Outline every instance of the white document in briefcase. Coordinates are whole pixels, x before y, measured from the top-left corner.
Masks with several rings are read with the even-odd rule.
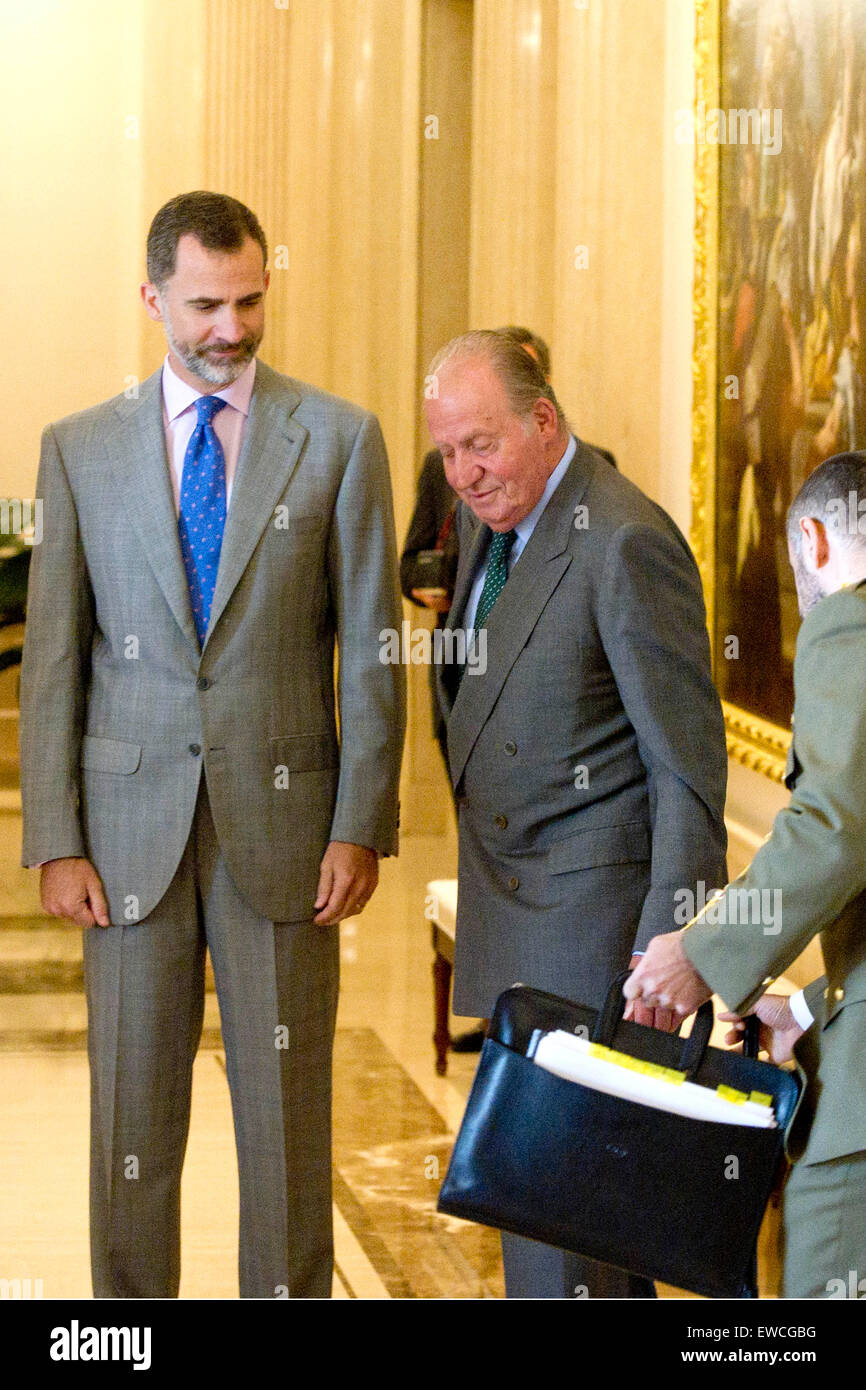
[[[594,1090],[642,1104],[651,1108],[700,1120],[763,1128],[777,1128],[771,1097],[758,1092],[744,1093],[725,1086],[712,1089],[687,1081],[684,1073],[621,1053],[562,1030],[547,1032],[536,1030],[527,1055],[546,1071]]]

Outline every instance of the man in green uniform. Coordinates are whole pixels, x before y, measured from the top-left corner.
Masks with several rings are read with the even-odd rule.
[[[783,1199],[783,1291],[786,1297],[861,1296],[866,1289],[866,970],[866,453],[848,452],[827,460],[807,478],[788,514],[788,545],[803,620],[796,651],[794,733],[785,778],[792,795],[748,869],[699,912],[681,932],[655,937],[624,989],[627,996],[688,1015],[715,991],[738,1018],[755,1011],[762,1022],[762,1044],[776,1063],[794,1056],[806,1079],[806,1093],[788,1139],[789,1156],[796,1161]],[[827,973],[790,1001],[763,991],[819,934]]]

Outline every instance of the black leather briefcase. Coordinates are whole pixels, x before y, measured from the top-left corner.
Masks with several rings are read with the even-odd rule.
[[[800,1077],[756,1058],[707,1046],[714,1020],[711,1003],[701,1007],[687,1039],[622,1020],[625,972],[613,982],[601,1012],[519,984],[499,996],[439,1200],[440,1211],[545,1242],[708,1297],[754,1297],[754,1258],[759,1228],[781,1163],[785,1134],[800,1100]],[[779,1128],[761,1129],[682,1117],[596,1091],[548,1072],[525,1055],[537,1029],[574,1032],[638,1058],[686,1072],[689,1080],[715,1089],[718,1084],[771,1095]]]

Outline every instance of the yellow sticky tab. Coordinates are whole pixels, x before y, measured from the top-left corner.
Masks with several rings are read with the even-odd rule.
[[[771,1095],[755,1091],[752,1091],[749,1096],[749,1100],[754,1103],[771,1108],[773,1104],[773,1099]]]
[[[715,1092],[721,1097],[736,1104],[742,1104],[748,1101],[749,1097],[747,1094],[733,1088],[723,1085],[718,1085]]]
[[[686,1073],[673,1069],[654,1064],[646,1064],[650,1071],[650,1074],[673,1084],[682,1084],[686,1078]]]
[[[609,1062],[635,1072],[665,1080],[673,1084],[682,1084],[686,1077],[686,1073],[662,1066],[622,1053],[599,1044],[590,1043],[589,1050],[590,1055],[600,1060]]]

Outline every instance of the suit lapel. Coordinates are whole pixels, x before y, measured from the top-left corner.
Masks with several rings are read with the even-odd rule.
[[[137,402],[118,402],[115,430],[106,432],[105,447],[130,517],[153,573],[181,630],[197,650],[198,644],[191,608],[188,584],[181,554],[174,500],[165,443],[160,369],[142,384]]]
[[[455,591],[445,624],[446,630],[459,630],[472,584],[492,534],[489,527],[479,522],[468,509],[463,509],[469,521],[461,523],[460,554]],[[455,670],[454,666],[439,666],[436,671],[440,700],[448,714],[453,704]]]
[[[290,415],[300,402],[300,395],[260,362],[256,366],[255,384],[228,512],[211,612],[208,637],[214,631],[217,623],[246,568],[263,531],[273,516],[275,508],[289,481],[309,432]]]
[[[466,549],[466,564],[460,563],[454,596],[448,614],[446,628],[460,628],[473,582],[492,534],[489,527],[479,522],[472,514],[468,513],[471,530],[467,530],[465,537],[461,539],[461,561],[463,549]]]
[[[453,782],[456,787],[479,734],[492,711],[510,671],[530,637],[547,602],[572,562],[575,508],[581,501],[594,468],[591,456],[578,445],[577,455],[545,508],[487,621],[487,664],[485,673],[465,672],[453,704],[448,726],[449,757]],[[459,627],[472,579],[478,567],[475,560],[454,625]],[[482,526],[479,531],[489,533],[489,528]]]
[[[175,507],[165,443],[160,369],[141,386],[138,401],[119,401],[116,410],[116,429],[105,434],[105,446],[133,525],[157,581],[178,624],[198,654],[198,642],[191,609],[188,582],[181,553]],[[208,633],[212,632],[239,580],[290,478],[308,431],[290,417],[301,396],[259,361],[226,523]]]

